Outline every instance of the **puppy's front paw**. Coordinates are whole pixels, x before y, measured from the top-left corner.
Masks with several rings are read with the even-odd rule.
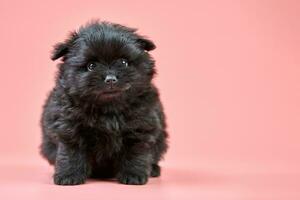
[[[152,167],[150,175],[152,177],[159,177],[160,175],[160,170],[161,172],[160,166],[156,164],[152,164]]]
[[[143,185],[147,183],[148,179],[148,175],[144,174],[125,173],[123,174],[122,174],[118,177],[118,181],[123,184],[134,185]]]
[[[67,176],[65,175],[55,174],[54,177],[54,183],[57,185],[76,185],[83,184],[85,182],[86,178],[82,177],[84,176],[68,175]]]

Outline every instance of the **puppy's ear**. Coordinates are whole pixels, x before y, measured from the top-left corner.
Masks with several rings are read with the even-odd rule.
[[[52,53],[51,59],[54,60],[55,60],[63,56],[68,53],[68,51],[69,49],[67,44],[63,43],[59,43],[55,45],[54,48],[53,52]]]
[[[139,37],[137,40],[138,43],[144,50],[149,51],[154,50],[156,47],[154,43],[150,40],[146,38],[142,37]]]
[[[77,37],[77,33],[75,32],[71,32],[73,33],[70,33],[69,37],[66,41],[61,43],[57,43],[54,47],[53,51],[52,52],[51,59],[54,60],[55,60],[64,56],[68,53],[70,48],[73,44],[73,43]]]

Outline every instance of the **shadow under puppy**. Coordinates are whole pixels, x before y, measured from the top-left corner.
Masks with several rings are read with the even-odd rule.
[[[135,29],[112,23],[96,21],[81,27],[78,31],[71,33],[66,41],[55,46],[52,56],[52,60],[62,58],[56,79],[56,83],[45,104],[41,121],[43,134],[42,138],[41,153],[50,163],[55,165],[54,183],[60,185],[74,185],[84,183],[88,177],[103,178],[116,178],[122,184],[145,184],[149,176],[156,177],[160,175],[160,168],[158,163],[167,149],[166,139],[167,135],[164,115],[158,91],[151,81],[155,73],[154,61],[148,52],[155,48],[153,42],[148,39],[137,34]]]

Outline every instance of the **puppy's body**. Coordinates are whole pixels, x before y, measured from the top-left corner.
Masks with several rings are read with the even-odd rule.
[[[55,165],[54,183],[62,185],[71,185],[84,183],[87,177],[106,178],[117,178],[119,182],[127,184],[145,184],[150,176],[159,176],[160,172],[159,162],[167,147],[164,115],[157,90],[151,81],[155,72],[153,58],[146,52],[156,48],[151,41],[136,34],[134,29],[110,23],[101,23],[95,22],[80,29],[77,33],[73,33],[67,41],[56,46],[52,58],[56,59],[63,56],[63,62],[60,66],[55,86],[49,96],[44,108],[42,120],[43,140],[41,148],[42,155],[51,163]]]

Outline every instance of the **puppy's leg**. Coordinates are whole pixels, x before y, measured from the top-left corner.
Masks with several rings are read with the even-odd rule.
[[[59,142],[56,161],[55,166],[54,183],[58,185],[76,185],[84,183],[89,174],[89,168],[86,157],[84,151],[78,148],[71,147],[65,144]]]
[[[159,165],[157,164],[152,164],[150,176],[153,177],[159,177],[160,176],[160,172],[161,170]]]
[[[146,184],[151,171],[152,155],[150,150],[147,144],[143,143],[138,143],[140,144],[136,144],[127,151],[124,156],[121,162],[119,172],[117,176],[117,178],[120,183],[134,185],[139,185]]]
[[[53,165],[55,163],[57,151],[57,145],[49,140],[47,137],[44,137],[43,140],[41,147],[41,155],[48,160],[49,164]]]

